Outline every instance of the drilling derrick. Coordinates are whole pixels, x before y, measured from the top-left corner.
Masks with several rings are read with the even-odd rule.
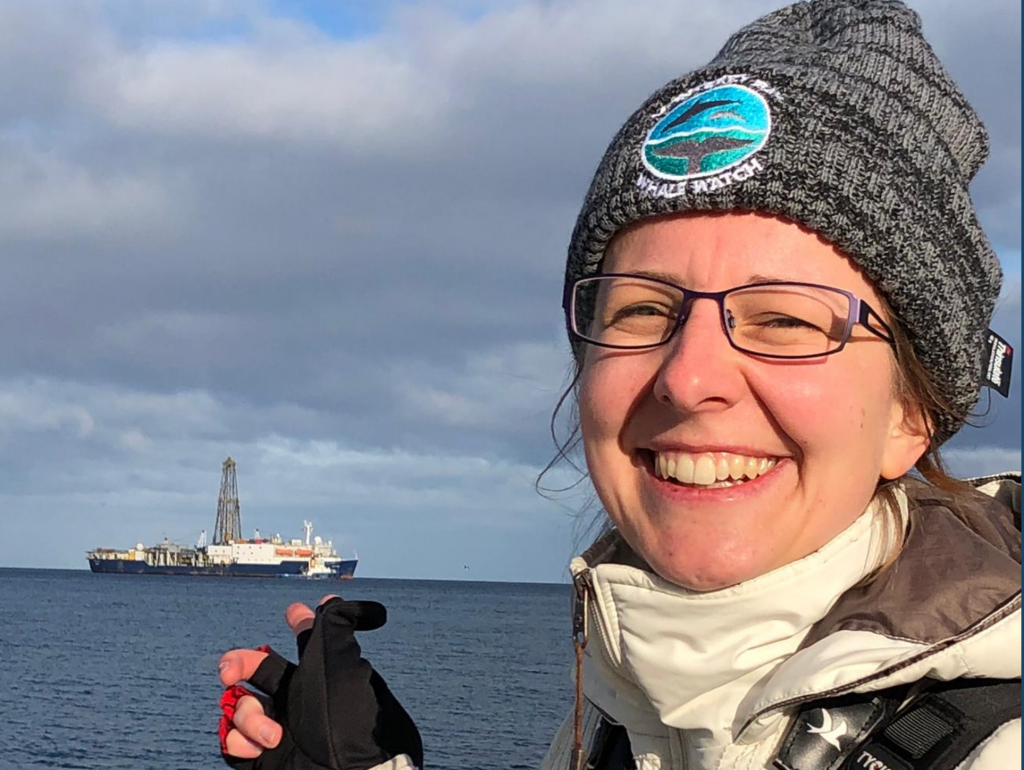
[[[236,540],[241,540],[242,536],[235,461],[229,456],[223,463],[222,475],[213,545],[224,545]]]

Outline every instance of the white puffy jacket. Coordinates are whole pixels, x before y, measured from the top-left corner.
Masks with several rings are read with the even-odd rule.
[[[571,563],[575,579],[587,586],[591,597],[589,639],[584,666],[584,746],[593,741],[602,722],[625,726],[637,770],[765,770],[801,706],[832,695],[881,691],[903,684],[971,678],[1019,679],[1021,669],[1020,474],[1008,474],[974,481],[980,495],[956,497],[957,516],[951,510],[952,497],[920,482],[907,482],[901,495],[907,542],[893,565],[867,584],[862,583],[885,550],[878,518],[870,510],[824,548],[806,558],[738,586],[706,593],[689,592],[652,574],[614,531]],[[1020,719],[1002,725],[961,763],[961,770],[1000,770],[1021,765]],[[568,769],[574,722],[570,713],[547,754],[541,770]]]

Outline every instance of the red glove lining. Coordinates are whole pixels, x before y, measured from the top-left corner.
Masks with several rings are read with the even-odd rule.
[[[233,720],[236,710],[238,701],[244,696],[254,696],[251,691],[238,684],[226,688],[222,695],[219,703],[222,713],[219,724],[218,733],[222,754],[228,754],[226,746],[226,739],[228,734],[234,727]],[[270,645],[263,645],[255,649],[259,652],[270,653]]]
[[[233,720],[238,702],[242,697],[254,694],[244,687],[236,684],[225,689],[219,703],[222,713],[218,729],[218,734],[222,753],[227,755],[226,739],[229,732],[234,727]]]

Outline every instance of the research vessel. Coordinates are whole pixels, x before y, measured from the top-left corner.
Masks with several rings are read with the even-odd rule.
[[[331,541],[312,535],[312,522],[304,521],[304,537],[295,539],[282,539],[280,535],[262,539],[257,531],[252,539],[241,537],[241,522],[235,462],[230,457],[224,462],[214,541],[207,545],[205,529],[194,547],[165,541],[149,548],[140,543],[129,549],[97,548],[86,553],[91,571],[98,573],[247,577],[353,578],[358,561],[358,557],[344,558],[339,556]]]

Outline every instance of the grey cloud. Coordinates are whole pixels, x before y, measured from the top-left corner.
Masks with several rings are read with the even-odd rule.
[[[968,447],[963,449],[950,449],[943,456],[950,472],[958,478],[967,478],[990,475],[1001,470],[1018,471],[1021,466],[1021,453],[1020,448]]]
[[[473,522],[465,510],[457,521],[471,532],[493,519],[552,509],[532,495],[532,475],[549,458],[548,414],[563,386],[568,359],[559,306],[564,251],[582,195],[607,142],[629,112],[661,83],[710,58],[731,30],[782,2],[680,3],[667,0],[474,4],[458,1],[380,11],[381,34],[355,42],[337,41],[246,2],[68,3],[58,15],[30,2],[0,5],[0,323],[8,332],[0,367],[0,457],[5,465],[5,513],[32,516],[27,502],[50,487],[100,522],[97,536],[117,534],[115,511],[139,527],[148,526],[134,510],[143,499],[154,520],[188,515],[189,527],[209,516],[209,470],[240,447],[260,458],[248,482],[300,486],[309,466],[296,462],[285,480],[260,448],[271,438],[307,459],[317,441],[359,453],[405,451],[423,457],[483,458],[511,472],[517,491]],[[1001,252],[1020,245],[1019,4],[986,0],[968,5],[918,3],[935,45],[990,127],[994,156],[973,187],[980,214]],[[950,449],[1020,447],[1020,374],[1011,400],[995,404],[989,427],[959,435]],[[233,19],[247,31],[245,38],[180,37]],[[446,477],[470,501],[496,498],[466,474]],[[1004,329],[1020,330],[1019,282],[1000,312]],[[430,511],[438,528],[449,527],[457,501],[439,495]],[[423,482],[396,474],[387,481],[400,493]],[[362,500],[382,522],[391,521],[387,507]],[[324,483],[319,506],[343,487]]]
[[[5,458],[5,473],[0,483],[0,505],[11,540],[0,545],[0,558],[8,565],[38,566],[39,551],[7,545],[38,536],[38,526],[54,533],[47,556],[64,566],[78,566],[83,548],[103,543],[152,542],[165,536],[186,543],[213,526],[220,462],[228,452],[238,460],[244,526],[294,535],[301,519],[311,518],[323,535],[335,538],[346,553],[357,547],[371,574],[408,575],[426,569],[424,560],[405,562],[404,535],[415,538],[410,544],[434,543],[429,550],[432,574],[457,578],[464,562],[484,566],[490,549],[498,557],[494,542],[544,542],[547,534],[572,524],[570,518],[539,505],[531,485],[539,467],[473,454],[419,452],[407,447],[361,449],[329,440],[302,440],[275,434],[274,427],[290,429],[304,418],[298,410],[253,408],[215,400],[203,393],[182,393],[169,396],[43,381],[5,383],[0,409],[0,450]],[[541,561],[526,570],[533,579],[559,579],[565,553],[556,561]],[[506,553],[497,560],[507,566],[480,576],[518,579]],[[569,538],[561,537],[562,546],[542,545],[530,552],[544,553],[567,547]],[[484,550],[466,546],[476,538]]]
[[[1021,3],[996,0],[968,4],[943,1],[914,3],[921,14],[925,33],[950,73],[958,83],[985,123],[991,142],[990,159],[975,178],[972,189],[982,222],[997,247],[1020,249],[1020,216],[1021,132],[1020,109],[1021,79]]]
[[[96,67],[103,37],[99,16],[88,3],[70,3],[63,5],[58,14],[45,4],[22,0],[14,0],[0,6],[0,122],[8,128],[12,124],[26,133],[48,136],[55,127],[54,122],[67,118],[74,110],[73,92],[76,72]]]

